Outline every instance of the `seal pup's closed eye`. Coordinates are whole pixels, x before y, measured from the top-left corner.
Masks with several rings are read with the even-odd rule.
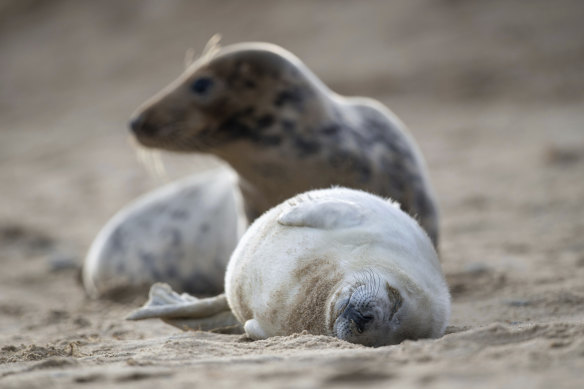
[[[442,336],[446,326],[450,311],[450,297],[435,249],[427,235],[413,219],[406,214],[393,202],[365,192],[343,188],[312,191],[284,202],[265,213],[253,223],[240,240],[228,264],[225,280],[225,298],[232,313],[250,338],[258,339],[307,331],[312,334],[331,335],[350,342],[373,346],[399,343],[403,340]],[[195,328],[206,328],[208,317],[199,313],[208,309],[209,317],[216,317],[218,310],[210,300],[203,299],[193,303],[198,317],[181,317],[179,322],[172,323],[177,317],[170,305],[156,311],[146,305],[147,317],[160,317],[179,327],[189,320]],[[131,318],[145,318],[138,310]],[[179,313],[185,312],[185,306],[181,304]]]

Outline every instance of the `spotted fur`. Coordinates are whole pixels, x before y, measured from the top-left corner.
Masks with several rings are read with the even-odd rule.
[[[145,146],[173,151],[211,153],[228,162],[239,174],[248,217],[251,221],[265,211],[295,194],[311,189],[338,185],[365,190],[398,201],[405,211],[418,220],[436,245],[438,241],[438,222],[437,207],[427,178],[423,159],[410,135],[397,117],[381,104],[371,99],[342,97],[331,91],[297,58],[277,45],[246,43],[213,50],[194,63],[174,82],[138,109],[131,122],[131,127],[138,141]]]

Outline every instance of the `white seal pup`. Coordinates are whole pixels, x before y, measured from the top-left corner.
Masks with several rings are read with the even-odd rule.
[[[382,104],[372,99],[343,97],[330,90],[294,55],[278,46],[264,43],[243,43],[210,50],[186,69],[185,73],[138,109],[131,119],[130,126],[137,140],[144,146],[173,151],[211,153],[229,163],[238,174],[247,216],[252,221],[267,210],[288,198],[308,190],[338,185],[363,190],[397,200],[408,214],[418,219],[435,244],[439,241],[437,208],[427,176],[424,161],[414,141],[401,121]]]
[[[247,225],[237,184],[237,175],[229,168],[218,168],[191,176],[164,186],[137,199],[117,213],[101,230],[92,244],[87,254],[82,274],[84,287],[89,295],[94,298],[103,297],[119,298],[145,292],[153,283],[163,281],[177,290],[199,295],[213,295],[222,292],[226,265],[231,254]]]
[[[369,346],[379,346],[398,343],[405,339],[434,338],[442,335],[448,322],[450,310],[450,296],[436,252],[429,238],[416,221],[400,210],[396,203],[362,191],[343,188],[310,191],[274,207],[255,221],[242,237],[230,259],[225,278],[225,295],[191,302],[167,297],[167,303],[152,303],[131,315],[131,319],[161,317],[172,324],[172,319],[194,319],[189,327],[208,329],[205,320],[228,308],[243,326],[246,333],[252,340],[307,331],[312,334],[322,334]],[[155,285],[153,294],[164,294],[160,285]],[[180,313],[173,312],[173,303]]]

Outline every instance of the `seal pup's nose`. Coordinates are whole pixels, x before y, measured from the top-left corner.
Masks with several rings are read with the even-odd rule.
[[[349,304],[344,311],[340,316],[348,321],[354,329],[356,329],[358,333],[363,333],[365,325],[373,319],[373,316],[369,315],[364,315],[355,307],[351,304]]]

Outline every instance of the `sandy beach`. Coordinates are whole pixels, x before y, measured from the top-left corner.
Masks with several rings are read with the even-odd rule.
[[[581,388],[584,371],[584,71],[584,4],[578,1],[457,1],[453,0],[347,1],[129,1],[5,0],[0,6],[0,269],[0,388],[236,387],[243,388],[432,387],[443,388]],[[408,126],[424,154],[441,209],[441,261],[454,300],[448,332],[440,339],[408,341],[392,346],[369,348],[329,337],[300,334],[252,342],[243,336],[181,331],[158,321],[130,322],[123,319],[147,297],[122,302],[89,300],[78,277],[84,256],[95,235],[113,214],[136,197],[173,180],[218,165],[219,161],[206,156],[162,154],[167,176],[154,176],[137,160],[126,122],[135,108],[180,74],[186,49],[193,48],[199,54],[214,33],[222,34],[224,44],[246,41],[271,41],[297,54],[329,87],[342,94],[375,97],[392,109]]]

